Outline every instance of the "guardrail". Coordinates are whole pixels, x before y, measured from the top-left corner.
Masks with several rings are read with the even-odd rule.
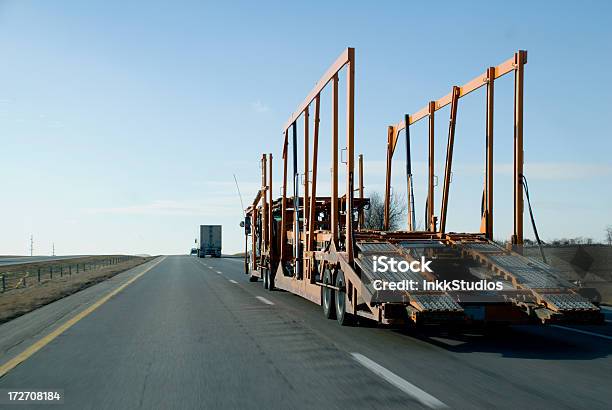
[[[47,281],[92,271],[123,263],[136,258],[135,256],[117,256],[101,259],[97,259],[89,262],[69,263],[59,263],[43,266],[31,268],[24,271],[19,271],[0,273],[0,292],[3,293],[13,290],[24,288],[29,286]]]

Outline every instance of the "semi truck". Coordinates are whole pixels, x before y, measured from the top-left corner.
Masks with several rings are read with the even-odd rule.
[[[198,256],[201,258],[208,256],[215,257],[221,257],[222,241],[222,225],[200,225],[200,246],[198,252]]]

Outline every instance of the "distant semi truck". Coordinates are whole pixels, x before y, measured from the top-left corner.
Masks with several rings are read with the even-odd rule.
[[[221,257],[222,239],[222,225],[200,225],[200,247],[198,252],[198,256],[202,258],[208,256],[217,257]]]

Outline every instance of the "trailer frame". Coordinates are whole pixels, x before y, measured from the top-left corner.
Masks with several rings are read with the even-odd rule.
[[[262,185],[246,212],[252,226],[251,251],[245,271],[254,280],[262,278],[266,289],[282,289],[321,305],[327,318],[336,318],[343,326],[360,317],[386,324],[409,323],[462,323],[478,321],[509,323],[539,323],[571,320],[583,323],[600,323],[604,319],[597,307],[582,297],[573,285],[557,277],[551,267],[527,259],[514,249],[501,247],[493,242],[493,112],[495,80],[511,72],[515,73],[514,130],[514,230],[510,243],[519,247],[523,241],[523,97],[524,67],[527,62],[527,51],[520,50],[511,58],[461,86],[453,86],[450,93],[387,128],[387,162],[383,230],[365,230],[364,215],[370,200],[364,196],[363,155],[358,156],[358,188],[354,188],[355,130],[355,49],[347,48],[327,70],[284,125],[282,155],[283,177],[280,198],[273,199],[272,182],[272,154],[262,155]],[[458,100],[484,85],[487,85],[486,152],[484,202],[480,233],[445,232]],[[429,119],[427,227],[422,231],[414,230],[414,204],[410,204],[407,231],[389,231],[389,217],[391,166],[400,131],[425,117]],[[373,289],[373,272],[367,264],[376,251],[408,261],[427,255],[437,261],[436,273],[412,277],[431,281],[445,276],[478,274],[488,279],[503,281],[505,289],[495,293],[446,291],[384,292]],[[451,107],[439,230],[434,212],[434,113],[450,103]],[[318,160],[320,129],[321,93],[327,87],[331,87],[331,195],[326,197],[317,194]],[[344,195],[338,194],[338,127],[339,123],[338,94],[340,74],[344,70],[346,86],[346,186]],[[292,158],[293,196],[287,197],[289,154]],[[311,109],[314,105],[312,155],[310,149]],[[297,153],[300,141],[304,149],[301,172]],[[409,193],[413,184],[407,167]],[[301,120],[302,136],[298,138],[298,124]],[[304,183],[303,195],[300,190],[302,176]]]

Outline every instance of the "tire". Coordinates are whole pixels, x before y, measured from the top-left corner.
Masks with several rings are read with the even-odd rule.
[[[336,319],[335,304],[335,291],[332,289],[321,285],[321,291],[322,293],[321,298],[321,302],[323,309],[324,316],[328,319]],[[326,269],[323,275],[323,284],[332,284],[332,275],[330,270]]]
[[[267,269],[262,269],[262,273],[263,285],[264,289],[268,289],[268,282],[269,278],[268,276]]]
[[[249,278],[249,282],[257,282],[259,278],[255,276],[250,276]]]
[[[343,326],[348,326],[353,324],[354,320],[353,315],[347,312],[346,308],[348,304],[346,292],[345,287],[346,287],[346,283],[343,272],[340,270],[338,270],[336,275],[335,286],[341,289],[341,290],[336,291],[335,308],[336,317],[339,324]]]

